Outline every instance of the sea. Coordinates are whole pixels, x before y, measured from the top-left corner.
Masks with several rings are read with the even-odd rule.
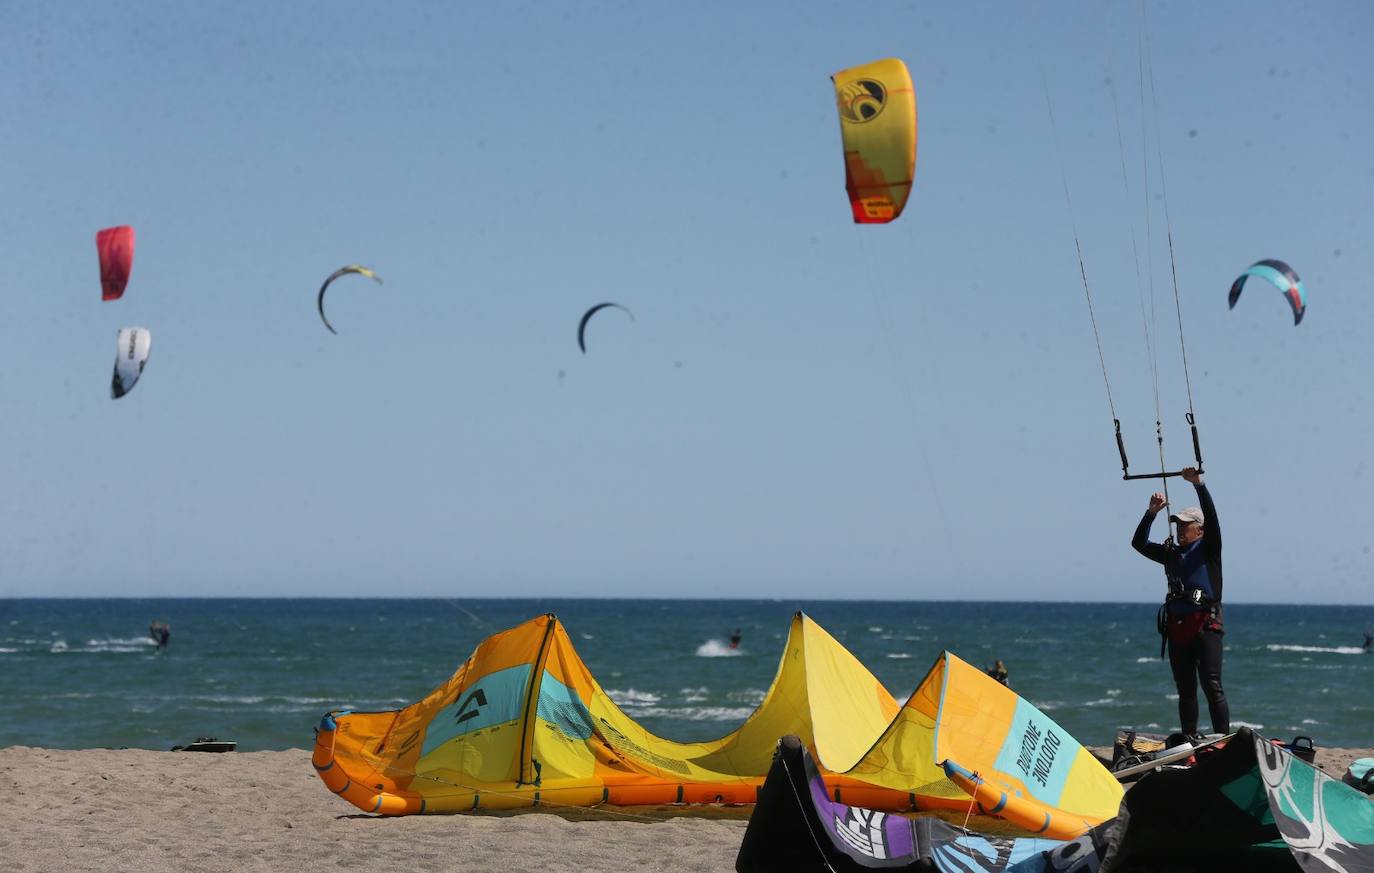
[[[458,669],[483,637],[544,613],[557,614],[592,673],[624,711],[659,736],[684,742],[715,738],[731,732],[759,705],[776,671],[793,612],[803,610],[852,651],[902,701],[945,649],[980,667],[1004,660],[1012,688],[1087,745],[1109,746],[1120,726],[1163,733],[1178,730],[1177,701],[1166,661],[1160,660],[1154,604],[875,601],[515,599],[0,599],[0,746],[166,749],[203,737],[235,740],[240,751],[310,748],[320,716],[333,709],[398,709],[422,697]],[[1362,652],[1363,629],[1374,621],[1374,607],[1227,605],[1224,681],[1235,726],[1248,725],[1269,737],[1309,736],[1320,747],[1374,747],[1374,656]],[[154,620],[171,624],[170,645],[159,650],[146,631]],[[736,649],[727,640],[737,628],[742,638]]]

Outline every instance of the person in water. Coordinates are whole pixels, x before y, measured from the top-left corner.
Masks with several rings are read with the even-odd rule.
[[[1200,506],[1189,507],[1169,517],[1177,526],[1177,543],[1171,537],[1161,544],[1149,541],[1148,536],[1155,517],[1167,504],[1164,494],[1154,493],[1130,543],[1142,555],[1164,566],[1168,585],[1165,602],[1160,611],[1161,657],[1166,641],[1170,664],[1178,696],[1178,709],[1182,732],[1191,737],[1197,736],[1199,712],[1196,689],[1200,678],[1214,733],[1230,734],[1229,708],[1222,685],[1222,541],[1214,503],[1197,470],[1190,467],[1181,471],[1184,479],[1195,486]]]
[[[986,669],[987,674],[1005,686],[1009,686],[1008,678],[1009,674],[1007,669],[1003,661],[998,659],[991,668]]]
[[[729,646],[732,649],[737,649],[742,639],[741,629],[736,628],[730,637]]]
[[[149,625],[149,635],[156,644],[158,649],[162,649],[168,646],[170,638],[170,625],[162,622],[154,621]]]
[[[1370,628],[1366,627],[1364,631],[1364,635],[1363,650],[1367,653],[1371,651],[1371,647],[1374,646],[1374,634],[1372,634]]]

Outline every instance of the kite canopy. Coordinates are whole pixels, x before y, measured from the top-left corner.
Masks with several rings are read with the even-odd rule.
[[[1087,854],[1077,843],[1038,838],[986,835],[952,825],[933,815],[908,817],[853,806],[834,800],[810,754],[795,736],[782,739],[743,838],[734,869],[740,873],[860,873],[877,868],[898,871],[958,871],[962,873],[1044,873],[1048,871],[1076,871],[1088,873],[1096,868],[1074,866],[1073,860]],[[965,822],[986,823],[986,818],[969,816]]]
[[[855,223],[886,223],[898,218],[906,204],[914,178],[917,138],[917,116],[913,84],[905,64],[900,59],[887,59],[840,71],[833,76],[845,158],[846,185]]]
[[[1233,282],[1228,295],[1228,308],[1234,308],[1248,278],[1253,276],[1265,279],[1279,289],[1289,304],[1293,313],[1295,326],[1301,323],[1306,308],[1305,291],[1301,280],[1293,269],[1283,261],[1267,259],[1258,262],[1250,267]]]
[[[586,353],[585,338],[585,330],[591,318],[600,311],[607,308],[615,308],[624,311],[629,317],[631,321],[636,321],[633,313],[626,307],[620,304],[612,302],[604,302],[593,306],[585,312],[579,323],[577,334],[579,347],[584,355]]]
[[[1374,806],[1364,795],[1245,727],[1221,749],[1198,754],[1195,767],[1161,769],[1147,775],[1125,796],[1116,816],[1070,842],[975,833],[928,816],[909,819],[832,800],[819,770],[796,738],[784,738],[747,828],[735,866],[740,873],[857,873],[873,869],[975,873],[1045,873],[1051,871],[1122,873],[1129,871],[1329,871],[1333,873],[1366,873],[1374,869]],[[985,820],[965,816],[964,821],[993,830]]]
[[[149,330],[142,327],[129,327],[118,330],[117,340],[117,355],[114,366],[111,388],[111,398],[118,399],[131,391],[141,375],[149,356],[151,339]]]
[[[1320,870],[1335,873],[1365,873],[1374,869],[1374,805],[1363,795],[1248,728],[1241,728],[1222,750],[1199,756],[1196,766],[1180,770],[1165,769],[1146,776],[1125,795],[1119,816],[1096,832],[1111,849],[1109,858],[1104,856],[1101,871],[1170,869],[1241,870]]]
[[[102,300],[115,300],[120,298],[124,292],[130,276],[135,242],[135,232],[131,226],[117,226],[98,231],[96,238],[101,274]]]
[[[325,314],[323,303],[326,291],[332,282],[345,275],[354,273],[368,277],[381,284],[383,279],[369,268],[354,264],[345,266],[331,273],[324,281],[318,292],[317,301],[317,307],[320,317],[329,331],[337,335],[337,331],[333,328]]]
[[[812,752],[828,787],[850,802],[881,810],[970,807],[971,795],[944,772],[942,754],[1005,790],[1023,793],[998,812],[1049,837],[1072,838],[1115,813],[1123,790],[1107,771],[1060,728],[1004,686],[946,652],[904,706],[899,704],[855,657],[810,618],[796,614],[775,679],[757,710],[735,731],[713,742],[679,743],[657,737],[622,713],[581,661],[560,621],[548,614],[487,638],[449,680],[415,704],[394,712],[329,712],[317,732],[313,763],[328,787],[363,810],[393,815],[550,805],[632,805],[674,802],[754,802],[780,737],[794,733]]]

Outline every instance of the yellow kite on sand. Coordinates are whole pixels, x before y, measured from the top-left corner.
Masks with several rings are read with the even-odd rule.
[[[1035,833],[1067,839],[1116,814],[1123,790],[1106,769],[1059,726],[1007,688],[946,651],[903,706],[850,652],[809,617],[796,613],[775,679],[759,707],[736,731],[711,742],[679,743],[657,737],[624,714],[590,673],[555,615],[544,615],[487,638],[453,676],[420,701],[400,710],[377,712],[335,711],[325,715],[317,732],[312,762],[329,789],[367,812],[394,815],[528,807],[722,802],[753,803],[780,737],[794,733],[810,748],[830,790],[847,804],[891,811],[982,808]]]

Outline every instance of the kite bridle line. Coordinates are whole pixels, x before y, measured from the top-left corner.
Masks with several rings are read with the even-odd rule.
[[[1181,303],[1174,250],[1162,148],[1158,132],[1158,104],[1153,71],[1153,63],[1147,16],[1144,0],[1140,0],[1142,27],[1147,59],[1153,115],[1156,120],[1156,151],[1166,223],[1166,228],[1180,348],[1188,402],[1188,411],[1186,418],[1189,424],[1198,474],[1202,475],[1203,467],[1199,438],[1196,424],[1181,310]]]
[[[1142,325],[1145,333],[1147,352],[1150,359],[1156,409],[1156,439],[1160,460],[1159,472],[1145,474],[1131,473],[1119,416],[1115,411],[1100,333],[1096,319],[1079,236],[1048,82],[1042,65],[1042,80],[1066,205],[1070,214],[1070,220],[1081,277],[1113,424],[1114,435],[1125,481],[1157,478],[1163,480],[1166,500],[1168,478],[1183,476],[1183,470],[1168,471],[1164,457],[1162,422],[1158,385],[1157,356],[1151,330],[1145,315],[1140,273],[1133,225],[1131,230],[1133,250],[1136,254],[1137,283],[1141,298]],[[1197,472],[1202,474],[1203,464],[1187,367],[1186,348],[1183,338],[1181,308],[1166,191],[1163,187],[1163,168],[1162,149],[1156,136],[1156,149],[1165,206],[1172,276],[1188,400],[1188,411],[1185,417],[1190,429]],[[1146,50],[1145,39],[1143,35],[1140,40],[1141,62],[1142,140],[1146,139],[1144,112],[1144,78],[1147,70],[1150,77],[1152,97],[1154,93],[1152,64],[1147,67],[1144,58]],[[1148,179],[1148,155],[1142,154],[1146,178],[1145,195],[1147,215],[1147,239],[1150,235]],[[1116,121],[1124,184],[1126,179],[1124,148],[1118,113]],[[1151,318],[1154,312],[1153,271],[1150,267]],[[1115,84],[1112,80],[1113,109],[1117,110]],[[1141,0],[1142,23],[1145,14]],[[1158,108],[1155,100],[1154,107],[1157,116]]]

